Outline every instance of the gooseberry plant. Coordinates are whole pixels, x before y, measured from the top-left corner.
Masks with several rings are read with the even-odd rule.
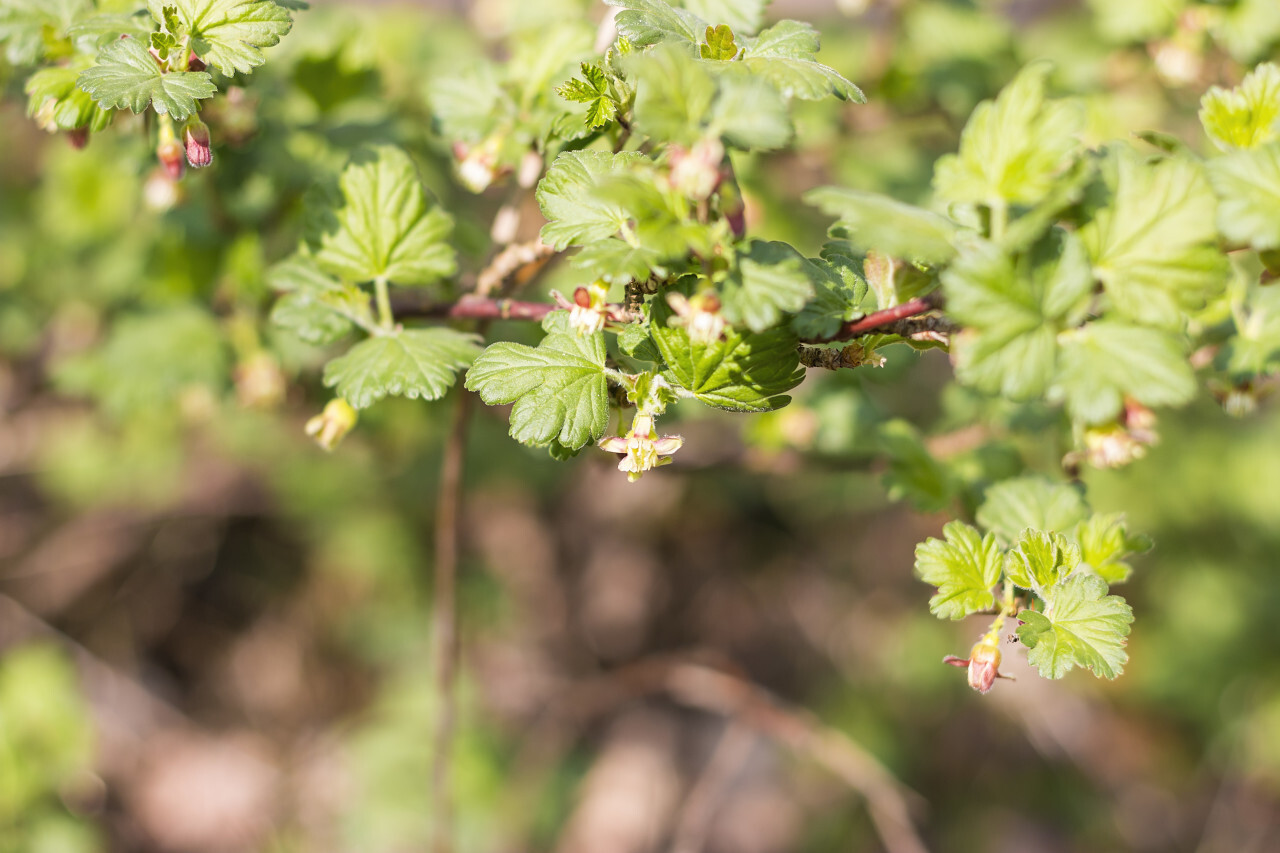
[[[1156,439],[1158,410],[1190,403],[1203,385],[1235,416],[1255,409],[1280,361],[1280,197],[1280,65],[1261,63],[1234,88],[1211,88],[1200,113],[1211,156],[1159,131],[1086,147],[1084,106],[1076,99],[1051,95],[1051,66],[1034,62],[967,120],[957,151],[936,162],[930,207],[852,188],[819,187],[804,198],[834,222],[817,256],[752,235],[752,216],[734,167],[747,153],[781,151],[792,145],[795,102],[828,99],[863,104],[860,88],[820,60],[818,34],[806,22],[765,22],[767,0],[611,0],[603,26],[576,20],[511,45],[509,62],[485,62],[430,82],[431,126],[452,152],[458,186],[479,194],[500,183],[533,193],[546,221],[534,242],[515,243],[506,205],[495,220],[492,261],[477,273],[460,273],[452,214],[423,186],[411,155],[391,143],[362,147],[333,182],[317,181],[304,240],[268,274],[278,295],[270,321],[308,343],[333,348],[321,380],[335,395],[306,430],[330,451],[357,425],[358,414],[388,396],[440,401],[459,380],[489,406],[509,406],[510,437],[563,461],[585,452],[613,454],[631,481],[676,460],[685,440],[667,428],[674,409],[698,405],[752,416],[778,411],[812,371],[876,369],[887,360],[933,349],[949,353],[956,382],[982,401],[1045,412],[1036,426],[1046,444],[1065,448],[1056,471],[961,474],[932,453],[912,426],[893,420],[878,435],[890,492],[930,511],[952,509],[957,518],[915,549],[915,573],[937,590],[928,607],[942,620],[986,614],[993,620],[967,656],[950,658],[982,693],[997,679],[1008,625],[1041,675],[1057,679],[1076,667],[1113,679],[1124,667],[1133,610],[1111,587],[1129,579],[1131,558],[1151,545],[1118,515],[1093,513],[1077,476],[1083,466],[1120,467],[1139,459]],[[32,119],[81,146],[120,116],[137,115],[152,136],[163,182],[212,163],[217,137],[198,117],[202,104],[246,79],[290,28],[302,3],[264,0],[0,0],[0,38],[10,64],[34,69],[24,84]],[[566,263],[576,283],[570,293],[524,301],[514,298],[549,263]],[[485,339],[493,319],[540,322],[544,336],[534,345]]]

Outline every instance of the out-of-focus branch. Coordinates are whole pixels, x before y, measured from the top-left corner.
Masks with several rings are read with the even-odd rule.
[[[757,735],[740,722],[730,719],[710,759],[684,801],[684,806],[674,832],[671,853],[700,853],[704,848],[716,811],[733,782],[746,762],[757,739]]]
[[[872,820],[889,853],[928,853],[913,823],[911,801],[922,803],[917,796],[895,779],[881,763],[843,732],[827,726],[807,711],[784,702],[763,688],[743,678],[708,665],[682,660],[663,659],[646,661],[618,670],[571,691],[564,702],[581,716],[595,716],[625,700],[651,694],[663,694],[685,706],[728,717],[825,767],[866,799]]]

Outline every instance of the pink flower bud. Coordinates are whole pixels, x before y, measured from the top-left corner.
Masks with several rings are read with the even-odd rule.
[[[168,176],[173,180],[178,180],[182,176],[184,168],[183,162],[184,156],[183,146],[175,139],[168,139],[160,142],[157,148],[157,158]]]
[[[192,168],[203,168],[209,166],[213,159],[208,128],[206,124],[197,118],[193,117],[185,125],[183,131],[183,139],[187,161]]]
[[[1002,658],[997,639],[989,634],[972,647],[969,658],[965,659],[950,655],[944,658],[943,663],[968,669],[968,684],[974,689],[983,694],[988,693],[997,678],[1012,678],[999,673],[999,668]]]

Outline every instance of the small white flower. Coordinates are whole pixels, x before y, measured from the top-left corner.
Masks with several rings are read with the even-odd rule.
[[[681,436],[658,436],[654,424],[654,419],[651,414],[640,412],[634,417],[631,431],[626,435],[607,438],[600,441],[597,445],[606,452],[625,454],[618,464],[619,470],[628,474],[628,480],[635,483],[646,471],[671,463],[670,457],[684,444]]]

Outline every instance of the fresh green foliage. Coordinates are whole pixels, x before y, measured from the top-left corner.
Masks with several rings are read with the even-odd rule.
[[[581,66],[582,78],[575,78],[556,88],[557,94],[570,101],[587,104],[586,124],[589,128],[594,129],[606,126],[616,118],[619,108],[618,97],[610,83],[607,75],[599,65],[583,62]]]
[[[974,527],[959,521],[952,521],[944,527],[945,540],[931,538],[916,547],[916,572],[920,579],[938,588],[938,593],[929,600],[930,611],[940,618],[960,619],[971,614],[991,609],[997,603],[992,589],[999,579],[1001,570],[1000,552],[993,534],[982,535]]]
[[[928,264],[944,263],[955,255],[954,243],[958,230],[957,225],[947,218],[879,194],[840,188],[826,187],[813,190],[804,199],[829,215],[838,217],[840,223],[849,233],[850,240],[861,250],[874,249],[892,256]]]
[[[1076,666],[1091,669],[1097,676],[1113,679],[1119,675],[1128,659],[1124,646],[1133,620],[1132,608],[1119,596],[1107,595],[1107,583],[1099,577],[1087,574],[1075,574],[1049,587],[1044,593],[1045,611],[1022,610],[1017,616],[1021,624],[1017,631],[1019,640],[1031,650],[1027,658],[1045,678],[1060,678]]]
[[[1056,400],[1064,400],[1072,416],[1088,424],[1104,423],[1118,417],[1126,395],[1148,406],[1172,406],[1184,404],[1193,398],[1196,388],[1194,376],[1183,349],[1174,337],[1162,331],[1116,322],[1100,321],[1066,335],[1062,345],[1061,369],[1049,395]]]
[[[271,0],[148,0],[148,7],[157,21],[164,23],[172,35],[190,39],[190,47],[201,59],[224,74],[249,73],[265,61],[261,49],[275,45],[292,27],[292,18],[287,9]],[[166,15],[167,8],[173,10],[173,15]],[[173,32],[175,22],[180,31]]]
[[[1213,86],[1201,100],[1200,118],[1207,134],[1222,150],[1251,149],[1280,138],[1280,66],[1270,63],[1263,63],[1247,75],[1238,87],[1228,90]]]
[[[784,243],[756,241],[736,256],[735,267],[723,286],[724,315],[729,322],[745,326],[755,332],[762,332],[778,324],[783,315],[800,311],[814,294],[813,279],[822,277],[819,271],[792,247]]]
[[[595,151],[575,151],[561,154],[548,170],[538,189],[537,198],[548,221],[541,233],[542,240],[554,248],[563,249],[569,246],[592,244],[612,236],[626,226],[630,217],[627,210],[617,203],[599,198],[594,191],[603,178],[627,173],[629,167],[644,160],[638,153],[613,154]]]
[[[1264,251],[1280,248],[1280,139],[1247,151],[1240,151],[1212,160],[1208,165],[1208,175],[1214,191],[1218,196],[1217,227],[1222,236],[1233,243]]]
[[[359,343],[344,355],[329,362],[324,371],[324,382],[357,409],[366,408],[388,395],[427,400],[438,400],[454,384],[456,372],[469,366],[480,352],[479,342],[474,336],[447,329],[406,329],[373,336]]]
[[[1043,597],[1047,590],[1069,575],[1081,561],[1081,549],[1069,543],[1064,535],[1027,528],[1005,556],[1004,572],[1017,587],[1034,591],[1039,596]]]
[[[579,334],[569,328],[564,314],[554,314],[545,323],[548,334],[536,348],[514,343],[502,343],[489,346],[468,372],[466,385],[490,405],[513,404],[511,415],[511,436],[522,443],[543,446],[554,443],[570,449],[579,448],[601,437],[607,428],[609,408],[605,361],[606,352],[603,334]]]
[[[1020,538],[1024,530],[1062,531],[1071,529],[1088,516],[1088,508],[1079,491],[1070,485],[1052,482],[1041,477],[1028,476],[1005,480],[989,488],[976,517],[979,524],[994,533],[1002,544],[1012,544]]]
[[[319,268],[355,283],[380,279],[402,285],[426,285],[453,274],[456,269],[455,252],[447,241],[453,227],[452,218],[429,199],[418,178],[413,163],[402,149],[384,146],[357,153],[340,178],[341,201],[334,209],[331,217],[323,222],[315,257]]]
[[[125,38],[108,45],[100,54],[98,64],[81,72],[77,84],[105,109],[129,108],[137,114],[152,106],[160,115],[168,115],[177,120],[185,119],[197,111],[197,101],[214,96],[217,90],[208,72],[175,71],[166,73],[151,55],[143,42],[134,38]]]

